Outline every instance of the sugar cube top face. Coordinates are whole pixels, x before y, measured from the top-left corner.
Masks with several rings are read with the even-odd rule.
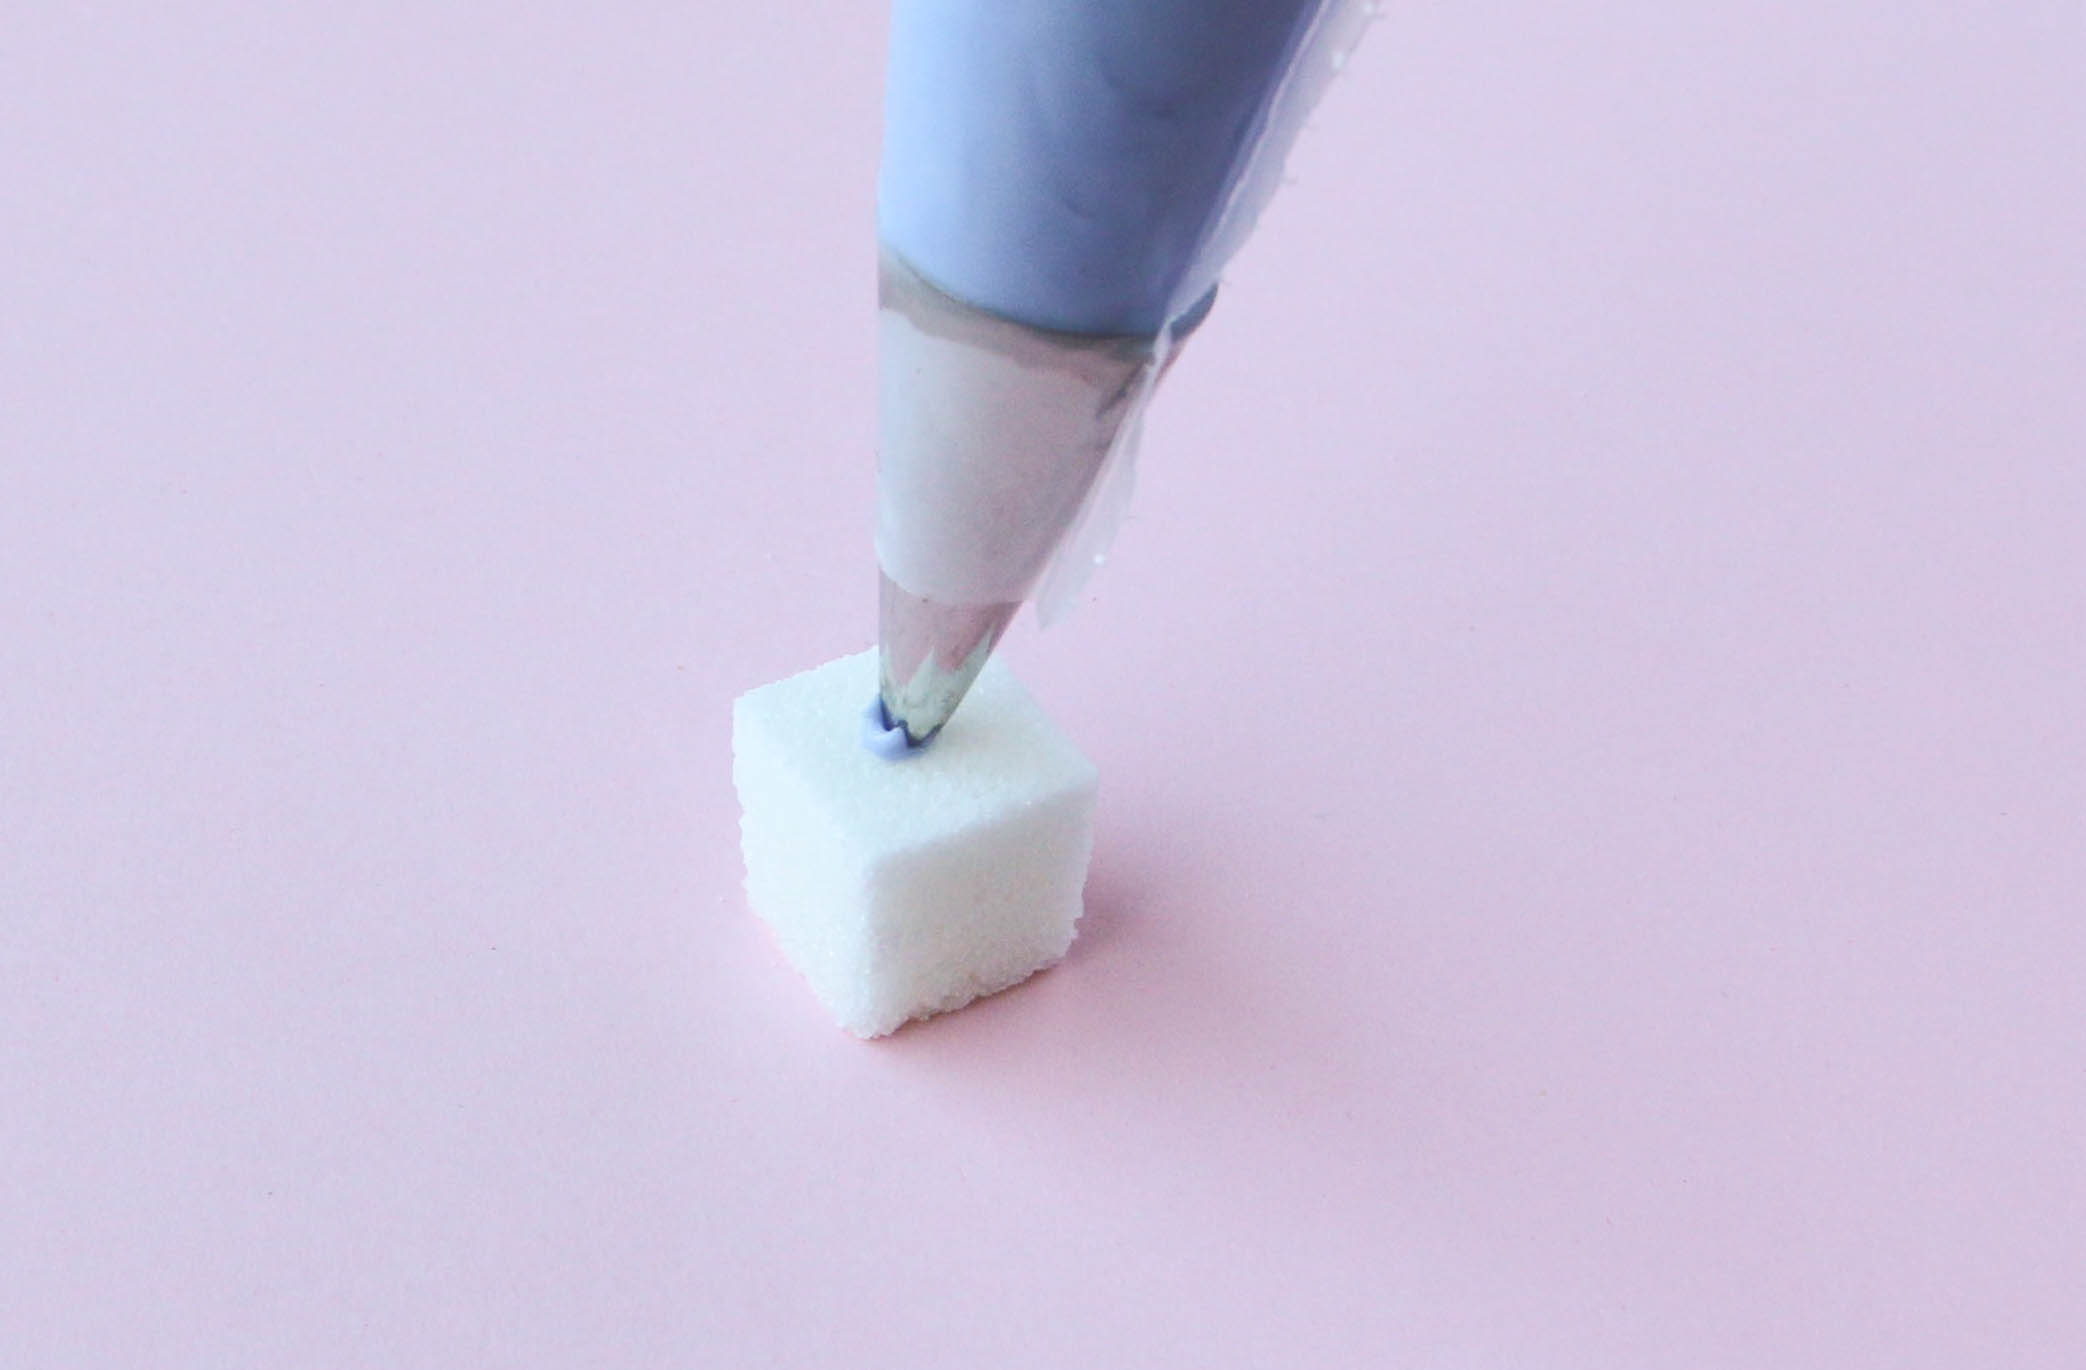
[[[1097,771],[1041,711],[1001,661],[990,661],[957,713],[928,747],[892,760],[863,746],[861,716],[877,690],[877,655],[868,651],[750,691],[734,707],[734,778],[739,793],[749,901],[837,1023],[859,1036],[880,1036],[915,1018],[949,1010],[1011,985],[1062,957],[1074,935],[1091,843]]]

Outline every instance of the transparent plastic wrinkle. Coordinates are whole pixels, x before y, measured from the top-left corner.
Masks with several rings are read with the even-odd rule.
[[[1244,144],[1223,203],[1167,307],[1168,320],[1137,378],[1126,413],[1040,582],[1034,599],[1038,621],[1047,627],[1065,618],[1106,556],[1125,520],[1135,485],[1136,461],[1145,411],[1174,350],[1177,326],[1205,298],[1226,263],[1244,243],[1279,186],[1290,151],[1315,106],[1346,61],[1377,11],[1374,0],[1329,0],[1311,20],[1285,74],[1271,94],[1257,134]]]
[[[1039,623],[1048,628],[1069,615],[1086,585],[1105,558],[1126,519],[1135,486],[1135,457],[1141,439],[1144,415],[1172,349],[1173,325],[1169,323],[1156,341],[1153,359],[1139,370],[1126,413],[1078,509],[1045,570],[1035,595],[1035,610]]]

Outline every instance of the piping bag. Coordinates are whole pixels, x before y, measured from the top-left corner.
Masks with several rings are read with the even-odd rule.
[[[1366,0],[894,0],[877,213],[880,254],[876,550],[880,571],[881,691],[873,711],[890,743],[923,744],[946,722],[1021,604],[1032,599],[1045,626],[1063,617],[1105,555],[1129,503],[1142,418],[1161,377],[1213,304],[1218,276],[1272,196],[1296,134],[1374,12]]]

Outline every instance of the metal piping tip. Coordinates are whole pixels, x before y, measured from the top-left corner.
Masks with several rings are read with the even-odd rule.
[[[880,700],[890,727],[903,727],[909,745],[923,745],[945,725],[966,694],[1021,605],[1019,601],[979,605],[949,605],[914,595],[880,576]]]

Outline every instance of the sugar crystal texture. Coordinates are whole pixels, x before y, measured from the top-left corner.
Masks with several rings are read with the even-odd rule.
[[[1013,985],[1062,958],[1074,937],[1091,846],[1097,774],[999,660],[989,662],[960,709],[926,750],[895,761],[873,754],[861,744],[861,713],[878,688],[876,654],[870,651],[755,689],[734,704],[734,779],[740,799],[749,902],[839,1026],[860,1037],[874,1037]]]

